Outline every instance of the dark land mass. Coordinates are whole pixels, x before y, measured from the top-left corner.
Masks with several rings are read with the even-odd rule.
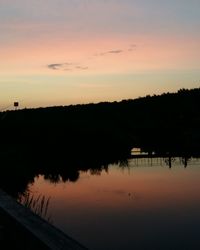
[[[200,88],[189,90],[182,89],[175,93],[166,93],[159,96],[149,96],[132,100],[124,100],[120,102],[105,103],[57,107],[30,109],[26,109],[15,111],[9,111],[0,113],[0,123],[1,139],[0,148],[3,150],[12,148],[18,150],[30,148],[45,151],[56,150],[67,152],[68,150],[73,151],[80,152],[86,148],[92,150],[99,149],[110,155],[113,146],[115,151],[119,147],[119,154],[125,146],[128,150],[135,146],[150,146],[156,150],[163,148],[165,150],[175,148],[177,150],[186,148],[199,149],[200,129]]]
[[[53,182],[57,182],[60,178],[64,181],[76,181],[79,177],[79,170],[89,170],[97,174],[103,169],[107,170],[108,164],[120,162],[126,164],[126,159],[130,157],[132,147],[139,147],[150,154],[153,152],[161,156],[179,156],[187,158],[192,157],[198,157],[200,154],[200,88],[189,90],[182,89],[175,93],[167,93],[157,96],[148,96],[132,100],[125,100],[118,102],[81,105],[74,105],[62,107],[53,107],[0,112],[0,129],[1,133],[0,146],[1,171],[0,182],[1,188],[16,197],[23,193],[26,190],[28,183],[33,182],[35,176],[42,174],[48,179]]]

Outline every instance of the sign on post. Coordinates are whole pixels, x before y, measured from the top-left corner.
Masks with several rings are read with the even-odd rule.
[[[14,106],[16,110],[17,109],[19,105],[19,102],[14,102]]]

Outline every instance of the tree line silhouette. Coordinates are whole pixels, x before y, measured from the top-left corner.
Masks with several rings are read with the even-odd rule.
[[[161,95],[148,96],[131,100],[124,100],[120,102],[105,102],[96,104],[76,105],[53,107],[1,112],[0,117],[1,141],[0,146],[1,150],[36,150],[50,154],[58,151],[59,153],[74,152],[83,156],[88,153],[99,154],[112,154],[112,151],[120,155],[130,152],[130,149],[135,146],[150,148],[155,151],[183,150],[188,151],[199,151],[200,133],[200,88],[188,90],[183,88],[176,93],[165,93]]]

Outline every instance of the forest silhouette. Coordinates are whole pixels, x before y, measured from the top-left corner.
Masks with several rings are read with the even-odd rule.
[[[1,175],[0,180],[2,188],[14,196],[17,197],[27,189],[27,185],[32,182],[36,176],[41,175],[52,182],[64,181],[77,181],[79,177],[79,171],[90,171],[94,174],[100,173],[103,169],[107,170],[109,164],[118,163],[124,164],[131,155],[131,149],[134,147],[140,147],[144,151],[149,153],[150,157],[152,153],[164,157],[182,157],[186,159],[192,157],[198,157],[200,146],[200,88],[188,90],[182,89],[175,93],[165,93],[161,95],[148,96],[131,100],[125,100],[118,102],[107,102],[95,104],[63,106],[0,112],[0,120],[1,138],[0,143]]]
[[[119,148],[119,154],[124,149],[129,151],[133,146],[149,146],[161,148],[177,150],[179,148],[189,150],[199,149],[200,127],[200,88],[190,90],[182,89],[175,93],[165,93],[161,95],[148,96],[132,100],[124,100],[120,102],[106,102],[97,104],[77,105],[53,107],[1,112],[0,117],[1,141],[0,146],[2,150],[11,149],[16,150],[27,149],[27,145],[32,150],[40,150],[48,152],[57,150],[61,152],[66,150],[79,152],[90,150],[95,151],[100,150],[105,152],[111,153],[112,149],[116,150]]]

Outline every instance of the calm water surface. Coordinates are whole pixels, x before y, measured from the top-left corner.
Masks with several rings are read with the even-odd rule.
[[[94,173],[90,172],[80,172],[80,178],[75,182],[65,182],[52,183],[41,176],[35,178],[34,184],[29,186],[30,192],[35,195],[45,195],[46,198],[50,197],[48,212],[51,218],[51,222],[67,234],[79,241],[90,249],[98,250],[151,249],[189,249],[200,249],[200,161],[196,159],[191,159],[186,169],[179,158],[173,160],[171,169],[167,166],[167,162],[162,159],[133,159],[128,161],[128,166],[113,165],[109,165],[108,170]]]

